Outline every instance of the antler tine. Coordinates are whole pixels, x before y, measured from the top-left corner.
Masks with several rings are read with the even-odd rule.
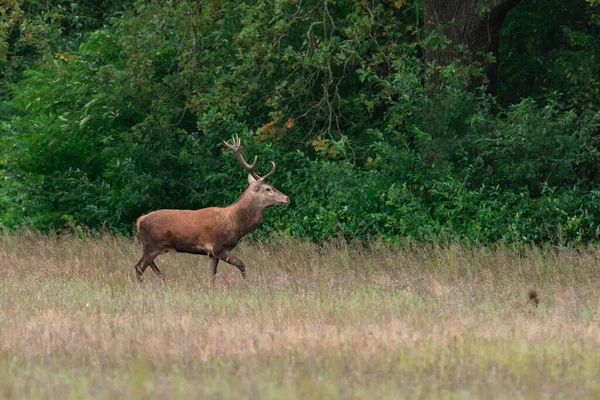
[[[270,176],[270,175],[274,173],[276,166],[275,168],[275,163],[272,161],[271,160],[272,167],[271,171],[259,179],[263,179],[263,180]]]
[[[231,143],[226,142],[228,141],[223,141],[225,145],[235,152],[236,151],[239,149],[240,145],[240,142],[238,137],[236,140],[236,137],[232,136]]]
[[[253,169],[257,161],[257,156],[254,157],[252,164],[248,164],[241,153],[240,146],[241,148],[241,141],[237,132],[234,138],[232,135],[232,144],[224,141],[225,145],[231,149],[238,160],[243,167],[257,180],[261,179],[263,180],[270,176],[270,175],[274,173],[276,167],[274,162],[271,160],[272,167],[271,171],[262,177],[255,173]]]
[[[227,147],[229,147],[234,153],[234,154],[242,166],[256,179],[261,179],[253,170],[254,167],[257,161],[257,156],[255,156],[252,164],[248,164],[241,153],[240,149],[241,145],[241,141],[237,133],[234,138],[232,136],[232,143],[228,143],[224,141]]]

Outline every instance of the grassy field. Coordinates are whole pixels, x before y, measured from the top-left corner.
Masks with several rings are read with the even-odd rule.
[[[531,249],[518,253],[502,248],[447,246],[439,247],[374,245],[370,247],[341,244],[321,246],[296,242],[242,245],[235,252],[248,266],[249,282],[244,284],[236,267],[220,263],[216,286],[211,289],[206,257],[177,254],[158,257],[157,263],[167,278],[163,285],[148,268],[144,285],[136,283],[133,267],[140,254],[140,245],[131,239],[108,236],[90,239],[44,237],[30,233],[0,238],[0,398],[325,398],[513,399],[600,398],[600,251],[589,249]],[[537,308],[527,297],[533,288],[539,295]]]

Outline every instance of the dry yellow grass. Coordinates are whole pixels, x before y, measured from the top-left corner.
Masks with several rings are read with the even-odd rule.
[[[133,266],[141,251],[133,239],[105,235],[97,238],[47,237],[28,232],[0,238],[0,397],[5,398],[208,398],[600,398],[600,289],[599,252],[592,249],[528,249],[518,253],[502,248],[447,246],[443,247],[330,244],[323,246],[297,242],[275,242],[268,244],[242,244],[235,253],[248,265],[249,284],[243,282],[237,268],[220,263],[216,286],[211,289],[206,257],[177,254],[156,259],[166,278],[164,286],[148,269],[144,285],[136,284]],[[540,303],[537,307],[527,298],[530,288],[538,291]]]

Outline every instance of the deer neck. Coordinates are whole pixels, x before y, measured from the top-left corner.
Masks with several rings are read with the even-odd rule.
[[[230,216],[237,228],[238,234],[240,238],[258,227],[262,221],[265,207],[262,207],[255,202],[249,194],[245,192],[232,206],[232,211]]]

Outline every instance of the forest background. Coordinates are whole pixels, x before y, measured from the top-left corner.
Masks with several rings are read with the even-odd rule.
[[[278,169],[269,182],[291,197],[292,205],[270,209],[257,238],[276,233],[320,242],[331,238],[436,241],[466,241],[472,243],[589,243],[600,235],[600,3],[596,0],[486,0],[465,2],[432,0],[414,1],[363,0],[177,1],[77,1],[3,0],[0,7],[0,224],[9,229],[29,227],[44,231],[101,229],[129,233],[137,216],[159,208],[199,208],[232,203],[247,185],[243,171],[222,141],[239,133],[248,159],[259,155],[259,173],[275,160]]]

